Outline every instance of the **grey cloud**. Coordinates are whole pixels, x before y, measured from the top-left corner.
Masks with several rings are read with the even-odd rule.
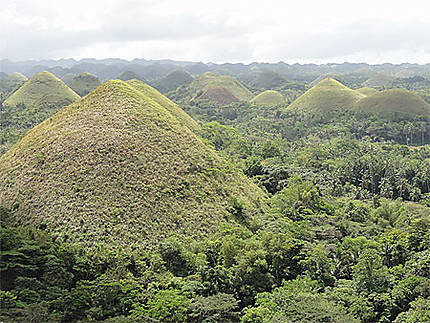
[[[391,21],[369,20],[355,22],[345,25],[337,26],[336,30],[317,32],[319,31],[310,32],[288,38],[288,36],[279,51],[282,56],[290,58],[297,57],[301,57],[313,59],[317,59],[350,55],[368,51],[378,52],[395,51],[423,51],[430,52],[430,22],[417,22],[403,21],[397,22]]]
[[[206,22],[203,17],[188,15],[159,17],[144,10],[140,7],[135,7],[135,10],[123,11],[119,14],[110,13],[103,17],[104,24],[82,31],[70,31],[59,29],[51,29],[35,28],[31,25],[17,28],[12,25],[5,29],[0,29],[0,37],[6,45],[0,47],[0,57],[37,58],[51,57],[59,53],[66,54],[68,50],[106,43],[140,41],[163,40],[182,41],[211,36],[215,38],[230,36],[244,33],[243,27],[232,26],[227,23],[227,18],[222,17],[215,23]]]
[[[417,52],[430,53],[430,21],[397,20],[379,19],[355,20],[342,24],[338,21],[330,30],[321,29],[324,19],[301,21],[297,19],[296,25],[283,20],[279,10],[271,15],[260,15],[260,11],[246,15],[239,11],[218,10],[214,12],[200,7],[198,11],[185,0],[183,13],[173,11],[164,12],[163,8],[169,7],[169,0],[106,0],[102,3],[90,0],[85,7],[85,0],[75,0],[74,6],[69,3],[66,9],[53,0],[38,1],[16,0],[15,5],[8,6],[0,15],[10,12],[14,15],[4,21],[0,20],[0,58],[21,59],[35,58],[36,59],[78,56],[81,52],[91,53],[95,56],[107,54],[95,52],[100,48],[109,48],[109,44],[117,48],[126,47],[131,43],[149,44],[153,53],[173,53],[177,59],[181,59],[181,55],[188,55],[190,49],[197,53],[196,59],[208,61],[243,61],[262,60],[277,61],[281,60],[290,61],[308,59],[323,60],[360,54],[365,58],[367,52],[384,54],[389,51],[402,51],[414,58]],[[76,24],[76,18],[82,16],[82,29],[66,25],[54,28],[53,20],[57,21],[69,14],[65,10],[70,10],[70,14],[74,19],[68,24]],[[220,1],[220,6],[227,5],[228,1]],[[139,56],[139,53],[131,53],[130,56]],[[194,5],[203,5],[194,0]]]

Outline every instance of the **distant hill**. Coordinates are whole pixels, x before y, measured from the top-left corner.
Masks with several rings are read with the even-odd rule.
[[[392,89],[377,93],[362,99],[355,104],[355,109],[362,111],[378,113],[398,113],[415,114],[430,117],[430,105],[423,100],[419,95],[403,89]]]
[[[381,73],[374,73],[369,79],[365,81],[362,85],[364,87],[380,88],[389,86],[394,80],[395,78],[391,76]]]
[[[29,80],[18,90],[4,102],[3,107],[0,111],[0,155],[4,154],[8,149],[22,137],[24,133],[36,125],[50,117],[64,106],[79,99],[79,96],[75,93],[62,82],[50,73],[40,73]]]
[[[253,94],[242,84],[234,78],[230,76],[224,75],[217,75],[211,72],[206,72],[197,78],[189,85],[189,89],[194,93],[198,93],[200,92],[199,96],[211,88],[216,87],[222,87],[228,91],[235,97],[241,101],[249,101],[253,98]]]
[[[80,74],[73,77],[69,85],[71,89],[81,96],[85,96],[95,88],[101,84],[101,83],[98,77],[90,73],[86,72]]]
[[[285,98],[279,92],[272,90],[267,90],[261,93],[251,100],[251,103],[254,103],[260,105],[275,105],[285,103]]]
[[[281,86],[288,82],[288,80],[280,74],[269,69],[263,69],[261,70],[253,71],[244,75],[240,78],[244,83],[248,84],[252,87],[260,89],[273,89]]]
[[[18,72],[15,72],[9,75],[9,79],[16,82],[24,82],[28,80],[28,78],[24,75],[23,74]]]
[[[337,81],[331,78],[328,78],[323,80],[307,91],[293,102],[288,108],[292,110],[311,111],[325,111],[346,109],[350,110],[357,101],[364,97],[364,95],[349,88]]]
[[[75,77],[79,74],[72,73],[68,73],[64,75],[61,78],[65,84],[69,86],[70,88],[70,85],[74,77]]]
[[[12,210],[11,222],[22,225],[29,224],[36,226],[43,224],[56,239],[80,242],[87,245],[105,241],[110,246],[133,247],[143,245],[150,248],[171,234],[184,234],[196,237],[215,230],[230,217],[248,218],[250,206],[255,207],[255,201],[266,198],[264,193],[241,173],[227,165],[213,150],[169,112],[169,108],[157,103],[166,101],[164,97],[153,98],[129,84],[115,79],[100,86],[80,100],[62,110],[30,131],[0,159],[0,206]]]
[[[378,93],[378,90],[375,89],[370,87],[363,87],[361,88],[355,90],[355,91],[362,94],[366,96],[370,96],[374,94]]]
[[[13,73],[9,75],[5,73],[0,73],[0,99],[4,99],[0,101],[0,103],[14,92],[15,91],[27,80],[27,77],[20,73],[16,72]]]
[[[240,102],[240,100],[233,95],[227,90],[223,87],[217,87],[219,86],[215,87],[211,87],[196,99],[199,100],[206,100],[222,105],[226,105],[230,104],[234,102]]]
[[[156,82],[154,83],[154,87],[158,89],[160,92],[165,93],[172,91],[176,89],[180,86],[188,85],[189,84],[193,81],[193,77],[187,72],[183,70],[174,70]]]
[[[134,79],[141,80],[142,82],[142,79],[139,75],[132,71],[124,71],[126,72],[122,72],[119,76],[118,74],[117,79],[121,80],[126,81]]]
[[[58,108],[69,104],[79,99],[79,96],[62,81],[51,73],[45,71],[37,74],[24,83],[21,87],[2,103],[6,107],[14,107],[21,104],[28,108],[41,107],[49,107]]]

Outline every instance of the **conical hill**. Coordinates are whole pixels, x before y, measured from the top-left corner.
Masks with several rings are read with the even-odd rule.
[[[162,77],[159,81],[155,82],[154,86],[159,90],[164,93],[175,90],[176,89],[181,86],[185,86],[189,84],[193,81],[193,77],[187,72],[183,70],[175,70]]]
[[[430,105],[423,100],[420,96],[404,89],[392,89],[390,90],[382,91],[362,99],[355,104],[355,110],[378,113],[401,113],[426,116],[430,118]]]
[[[202,95],[197,98],[197,100],[207,100],[214,103],[221,105],[226,105],[230,104],[234,102],[240,102],[240,100],[233,95],[226,89],[224,87],[214,86],[205,91]]]
[[[79,95],[77,94],[71,89],[61,80],[49,72],[44,71],[37,74],[28,80],[15,92],[7,99],[3,103],[4,106],[8,107],[13,107],[22,104],[27,108],[48,107],[61,107],[69,104],[79,99]]]
[[[349,88],[337,81],[331,78],[327,78],[322,81],[307,91],[293,102],[289,107],[289,109],[299,111],[322,112],[336,110],[350,110],[357,101],[364,97],[364,95]]]
[[[241,101],[249,101],[253,98],[253,94],[242,84],[234,78],[230,76],[226,75],[218,75],[211,72],[206,72],[193,81],[189,86],[190,90],[195,93],[199,92],[203,93],[214,87],[221,87],[225,89],[229,92],[235,97]]]
[[[73,77],[69,85],[71,89],[81,96],[85,96],[95,88],[101,84],[101,83],[98,77],[90,73],[86,72],[80,74]]]
[[[271,90],[267,90],[259,94],[254,98],[251,101],[251,103],[254,103],[258,105],[275,105],[285,103],[285,100],[282,94],[281,94],[277,91]]]
[[[114,246],[153,245],[172,233],[199,235],[214,230],[234,206],[241,215],[246,218],[248,208],[265,195],[242,174],[228,166],[218,155],[166,108],[147,95],[122,81],[116,80],[105,83],[80,100],[66,107],[31,130],[0,159],[0,206],[12,211],[11,221],[16,224],[44,225],[55,237],[80,242],[91,245],[96,242],[104,242]],[[242,204],[231,203],[237,200]]]

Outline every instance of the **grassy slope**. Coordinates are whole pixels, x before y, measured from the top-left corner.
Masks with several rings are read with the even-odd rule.
[[[364,95],[350,89],[334,79],[329,78],[322,81],[306,92],[292,103],[288,108],[293,110],[314,111],[327,111],[341,109],[352,109],[353,105],[359,100],[364,97]]]
[[[85,72],[75,76],[74,76],[70,82],[70,88],[75,91],[75,92],[81,96],[85,96],[95,88],[101,84],[101,83],[98,77],[90,73]]]
[[[249,101],[253,98],[253,94],[242,84],[232,77],[225,75],[217,75],[210,72],[206,72],[197,78],[194,82],[190,84],[190,89],[195,93],[199,91],[205,92],[212,87],[222,87],[229,91],[232,95],[242,101]]]
[[[108,81],[79,101],[65,108],[27,133],[25,137],[0,158],[0,205],[7,208],[14,208],[13,217],[17,224],[47,224],[47,229],[59,238],[67,235],[86,244],[101,241],[118,245],[155,244],[162,238],[173,232],[193,235],[215,230],[220,221],[224,220],[231,198],[235,197],[244,203],[245,208],[265,195],[243,175],[227,166],[212,149],[207,146],[164,107],[123,81]]]
[[[127,81],[129,85],[154,101],[165,108],[173,115],[184,125],[190,129],[197,132],[200,128],[196,121],[193,119],[176,104],[172,101],[163,95],[155,89],[143,82],[135,79]]]
[[[356,110],[381,113],[386,112],[397,112],[430,116],[430,105],[425,102],[421,97],[414,93],[403,89],[393,89],[380,92],[368,97],[364,98],[355,105]]]
[[[62,81],[52,74],[45,71],[37,74],[27,81],[3,103],[3,105],[13,107],[22,104],[28,108],[43,106],[46,107],[55,107],[67,105],[79,99],[79,96]]]
[[[196,99],[201,100],[206,100],[217,103],[217,104],[224,105],[230,104],[234,102],[238,102],[241,101],[229,92],[229,91],[222,87],[212,87],[207,90],[200,96]]]
[[[285,103],[285,100],[283,96],[279,92],[272,90],[268,90],[261,93],[251,100],[251,104],[252,103],[263,105],[273,105]]]

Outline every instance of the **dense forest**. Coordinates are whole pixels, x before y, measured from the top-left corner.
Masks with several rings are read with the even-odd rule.
[[[2,62],[5,73],[21,72],[27,76],[14,83],[7,76],[2,77],[0,120],[0,183],[1,249],[0,322],[395,322],[414,323],[430,321],[430,104],[430,66],[346,64],[333,65],[237,64],[216,65],[181,62],[78,62],[65,60],[37,65]],[[135,224],[135,228],[121,226],[141,208],[150,209],[154,216],[144,213],[146,227]],[[88,193],[115,203],[99,214],[78,204],[97,206]],[[70,186],[71,198],[64,193],[48,199],[54,188]],[[135,183],[145,171],[166,186],[153,182]],[[46,96],[30,98],[35,83]],[[101,224],[98,232],[96,214],[114,225]],[[135,207],[134,193],[146,207]],[[112,201],[103,195],[103,189],[114,195]],[[124,79],[99,85],[101,81],[117,78]],[[141,148],[138,141],[155,142]],[[104,180],[89,181],[93,173]],[[116,168],[128,169],[123,177]],[[64,75],[77,74],[66,82]],[[161,211],[151,205],[160,205],[166,209]],[[125,240],[128,233],[136,243]],[[148,169],[137,173],[136,166]],[[145,243],[146,236],[157,238]],[[74,81],[75,89],[66,87]]]

